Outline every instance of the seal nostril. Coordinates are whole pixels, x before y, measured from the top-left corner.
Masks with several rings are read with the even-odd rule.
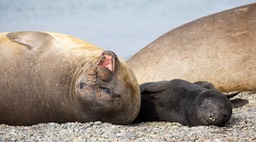
[[[210,120],[213,120],[213,116],[211,114],[209,117]]]

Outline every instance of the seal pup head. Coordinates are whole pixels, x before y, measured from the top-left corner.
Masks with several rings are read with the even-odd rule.
[[[110,51],[104,51],[98,59],[89,64],[87,64],[81,69],[77,76],[75,80],[75,89],[76,93],[79,97],[79,104],[81,105],[82,113],[87,120],[95,121],[97,120],[105,122],[109,122],[117,124],[125,124],[130,123],[134,120],[138,113],[140,108],[140,103],[139,86],[135,77],[133,73],[127,66],[127,65],[120,61],[116,55],[116,54]]]
[[[193,108],[194,111],[190,120],[190,121],[194,122],[190,124],[204,125],[208,125],[225,126],[226,123],[230,120],[232,113],[232,106],[230,100],[223,94],[216,90],[208,89],[210,90],[205,90],[200,93],[199,94],[195,99],[193,103],[194,109]]]

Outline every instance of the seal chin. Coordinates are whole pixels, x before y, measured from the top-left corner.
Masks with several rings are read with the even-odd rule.
[[[200,118],[199,116],[200,122],[202,125],[211,125],[222,126],[222,124],[223,122],[221,117],[217,116],[206,116],[208,117],[201,116]]]
[[[209,125],[210,124],[207,119],[201,118],[199,118],[200,122],[200,125]]]
[[[100,66],[98,66],[97,69],[97,75],[100,80],[105,81],[110,81],[112,78],[114,74],[113,75],[113,71],[112,73],[108,68]]]

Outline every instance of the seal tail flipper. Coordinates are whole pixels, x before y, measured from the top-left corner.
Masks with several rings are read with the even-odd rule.
[[[11,41],[27,46],[29,49],[34,50],[38,50],[39,48],[47,46],[48,44],[52,44],[52,43],[56,42],[55,38],[49,34],[48,33],[40,32],[28,31],[25,31],[21,32],[11,32],[7,34],[7,36]]]
[[[236,108],[241,107],[247,104],[249,101],[245,99],[241,99],[239,98],[231,99],[234,97],[241,93],[242,92],[236,91],[235,92],[225,93],[225,96],[229,99],[231,103],[233,108]]]
[[[224,94],[228,99],[232,98],[241,93],[242,92],[237,91],[233,91],[235,92],[225,93]]]
[[[231,103],[233,108],[236,108],[241,107],[247,104],[249,101],[244,99],[233,99],[235,100],[230,100]]]

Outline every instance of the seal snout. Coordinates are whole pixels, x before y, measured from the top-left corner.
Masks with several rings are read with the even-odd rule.
[[[207,120],[209,124],[217,125],[218,126],[224,126],[229,120],[229,116],[228,112],[222,112],[218,113],[210,113],[208,116],[208,120]]]
[[[218,120],[221,120],[222,116],[223,115],[216,113],[218,112],[212,112],[208,114],[208,122],[210,123],[214,123],[212,124],[218,123]]]
[[[210,114],[208,118],[208,120],[213,121],[211,122],[215,121],[216,117],[215,119],[214,114]]]
[[[227,123],[230,117],[231,116],[227,110],[222,107],[217,105],[218,104],[213,104],[213,105],[205,110],[206,115],[205,116],[204,121],[205,119],[208,123],[209,124],[213,125],[222,126]]]

